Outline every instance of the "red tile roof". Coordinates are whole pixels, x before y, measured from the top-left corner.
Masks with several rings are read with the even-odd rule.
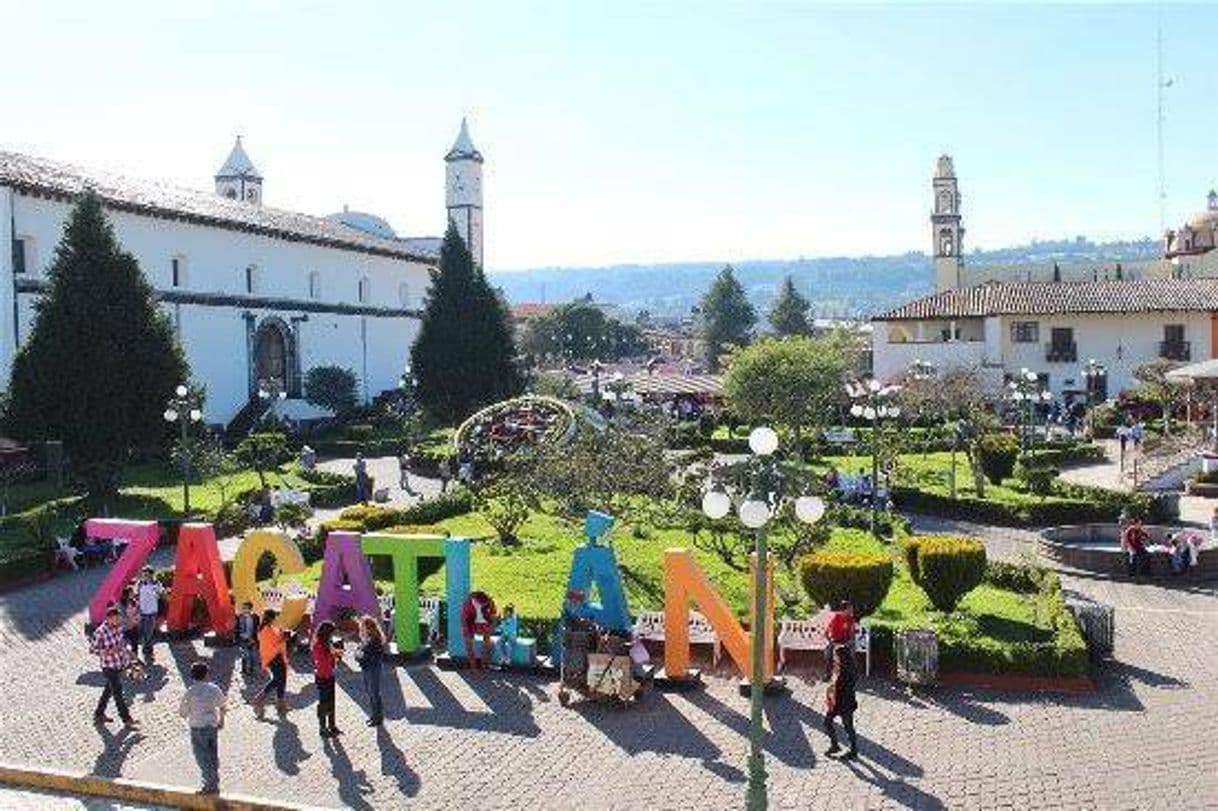
[[[1189,311],[1218,311],[1218,279],[1151,279],[1129,281],[1035,282],[1003,283],[993,282],[973,287],[943,291],[905,304],[873,317],[874,321],[914,320],[937,318],[960,318],[1002,315],[1042,315],[1096,313],[1127,313]]]

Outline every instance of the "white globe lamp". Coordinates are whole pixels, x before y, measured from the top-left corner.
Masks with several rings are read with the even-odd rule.
[[[702,503],[702,509],[705,515],[713,520],[719,520],[727,516],[731,509],[731,498],[725,493],[717,490],[708,492],[703,496]]]
[[[802,496],[796,499],[794,506],[796,517],[801,521],[808,524],[814,524],[822,518],[825,512],[825,504],[823,500],[817,497],[811,496]]]
[[[760,529],[768,522],[771,516],[769,506],[763,501],[755,499],[749,499],[740,505],[739,511],[739,517],[742,524],[749,529]]]
[[[777,434],[771,427],[761,426],[752,430],[748,441],[750,449],[754,454],[761,456],[770,456],[777,450],[779,443],[779,438]]]
[[[176,387],[175,392],[178,397],[185,397],[188,393],[188,388],[184,385],[180,384]]]
[[[175,409],[169,408],[164,411],[163,415],[164,419],[168,422],[173,422],[177,420],[178,414]]]

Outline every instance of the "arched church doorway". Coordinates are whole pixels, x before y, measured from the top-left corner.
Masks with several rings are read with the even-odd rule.
[[[257,390],[264,387],[294,395],[292,344],[291,336],[285,324],[279,318],[269,318],[260,324],[254,336],[253,369],[253,382],[256,394]]]

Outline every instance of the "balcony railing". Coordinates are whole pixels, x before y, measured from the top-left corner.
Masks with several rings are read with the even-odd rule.
[[[1046,361],[1052,363],[1072,363],[1077,361],[1077,346],[1075,342],[1054,342],[1046,345]]]
[[[1175,361],[1187,362],[1191,360],[1191,343],[1186,341],[1167,341],[1159,343],[1159,356],[1164,359]]]

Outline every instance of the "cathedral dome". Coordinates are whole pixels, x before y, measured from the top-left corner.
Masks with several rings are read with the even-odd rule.
[[[342,212],[328,215],[327,219],[376,237],[387,239],[397,239],[397,235],[393,228],[385,219],[369,213],[354,211],[345,208]]]

